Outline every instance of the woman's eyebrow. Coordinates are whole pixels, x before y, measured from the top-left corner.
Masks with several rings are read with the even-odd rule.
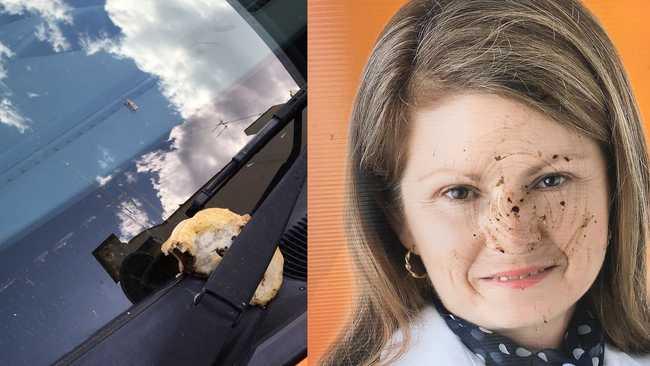
[[[563,154],[552,154],[550,158],[529,167],[525,170],[524,175],[529,176],[534,175],[545,168],[550,166],[552,167],[556,165],[566,165],[574,161],[582,161],[587,157],[582,154],[571,153]],[[473,181],[478,182],[482,179],[480,174],[463,172],[457,169],[449,168],[439,168],[425,174],[416,179],[417,183],[440,174],[447,174],[457,176],[461,176]]]
[[[549,166],[553,167],[556,164],[561,164],[566,166],[569,163],[575,161],[581,161],[585,159],[586,155],[573,153],[574,154],[553,154],[550,160],[546,160],[534,165],[525,170],[525,175],[529,176],[537,174],[540,171]]]
[[[472,173],[464,173],[456,169],[450,168],[439,168],[441,169],[436,169],[425,174],[416,179],[417,183],[437,175],[442,174],[447,174],[457,176],[462,176],[476,182],[480,181],[480,175]]]

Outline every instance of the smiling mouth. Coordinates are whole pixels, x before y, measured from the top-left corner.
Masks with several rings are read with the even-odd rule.
[[[533,279],[541,277],[541,275],[545,274],[557,266],[558,265],[550,265],[552,266],[541,267],[527,268],[516,270],[504,272],[497,273],[491,276],[482,278],[480,279],[488,280],[492,280],[500,282],[509,282],[522,280],[527,279]]]

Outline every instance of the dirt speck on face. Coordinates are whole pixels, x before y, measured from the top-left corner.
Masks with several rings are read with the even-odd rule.
[[[579,227],[583,228],[586,228],[589,224],[589,223],[593,217],[593,214],[592,216],[586,217],[585,218],[581,226]]]
[[[512,203],[512,201],[510,197],[507,197],[507,201],[510,203]]]
[[[493,158],[497,161],[503,160],[502,159],[504,158],[500,155],[498,155]]]
[[[540,157],[541,159],[542,155],[541,151],[539,151],[538,149],[537,153],[538,157]]]
[[[546,219],[546,215],[543,215],[538,218],[542,221],[545,221]]]
[[[502,175],[496,185],[496,187],[500,186],[500,185],[504,184],[504,178]]]

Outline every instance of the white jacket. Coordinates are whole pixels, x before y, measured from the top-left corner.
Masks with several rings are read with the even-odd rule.
[[[405,355],[391,365],[423,365],[484,366],[484,362],[471,352],[449,328],[434,306],[429,306],[422,311],[411,332],[412,336],[410,345]],[[650,366],[650,355],[636,356],[626,354],[605,343],[604,360],[604,366]],[[401,333],[397,332],[393,337],[393,343],[401,339]],[[381,359],[387,359],[387,354],[383,353]]]

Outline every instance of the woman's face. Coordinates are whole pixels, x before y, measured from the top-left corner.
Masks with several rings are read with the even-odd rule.
[[[421,257],[434,287],[446,308],[471,322],[496,330],[535,325],[566,317],[572,307],[593,283],[603,263],[608,239],[608,184],[605,158],[594,140],[575,133],[520,102],[490,94],[464,94],[446,97],[434,106],[414,112],[408,148],[408,159],[401,185],[405,221],[397,231],[403,243]]]

